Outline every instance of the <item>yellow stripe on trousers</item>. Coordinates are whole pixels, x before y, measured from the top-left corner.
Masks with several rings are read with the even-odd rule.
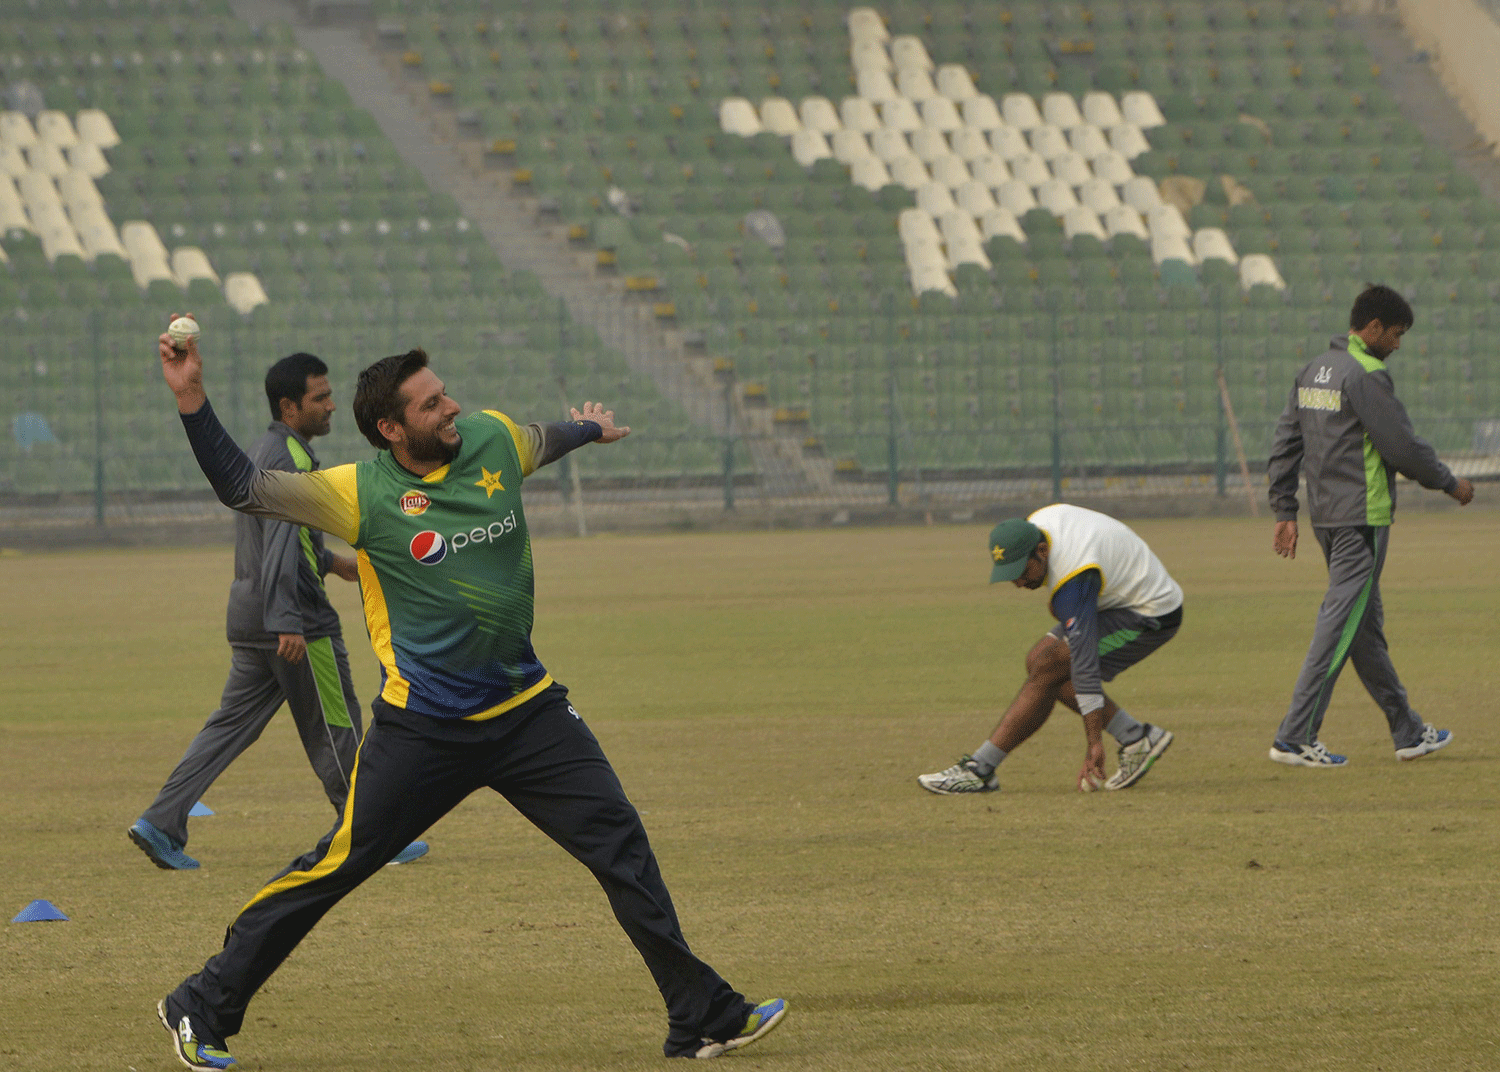
[[[354,813],[359,759],[365,741],[361,740],[349,781],[349,790],[340,823],[323,858],[307,871],[292,871],[272,881],[251,898],[241,909],[240,915],[267,898],[330,875],[339,868],[348,857],[352,839],[352,818]]]

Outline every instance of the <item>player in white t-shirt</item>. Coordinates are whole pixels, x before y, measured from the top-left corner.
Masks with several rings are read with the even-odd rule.
[[[991,583],[1006,581],[1028,589],[1047,588],[1051,613],[1060,623],[1041,638],[1026,656],[1027,679],[988,740],[945,771],[918,776],[920,786],[941,795],[998,790],[996,769],[1005,757],[1043,725],[1058,701],[1082,716],[1088,746],[1079,778],[1079,789],[1124,789],[1139,782],[1174,740],[1171,731],[1137,722],[1104,693],[1102,685],[1170,640],[1178,631],[1182,614],[1183,592],[1144,541],[1122,523],[1096,511],[1058,503],[1021,518],[1003,521],[990,532]],[[1119,770],[1105,782],[1102,731],[1108,731],[1119,743]]]

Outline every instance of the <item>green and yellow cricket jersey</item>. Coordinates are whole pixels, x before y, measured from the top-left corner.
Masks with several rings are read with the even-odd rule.
[[[487,410],[459,419],[455,426],[463,441],[455,459],[424,478],[403,469],[386,450],[372,460],[305,473],[254,471],[208,408],[183,418],[201,465],[226,505],[246,512],[309,524],[341,537],[357,550],[366,625],[384,677],[380,697],[394,706],[436,718],[486,719],[522,704],[552,683],[530,644],[534,594],[531,548],[520,493],[521,483],[536,467],[537,438],[498,411]],[[594,422],[576,422],[572,447],[599,437]]]

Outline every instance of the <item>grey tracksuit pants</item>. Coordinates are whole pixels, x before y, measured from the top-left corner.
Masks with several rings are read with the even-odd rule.
[[[212,713],[142,818],[178,842],[186,844],[188,812],[224,770],[257,739],[284,701],[289,707],[310,762],[335,810],[340,810],[348,794],[349,780],[362,731],[359,704],[354,692],[345,646],[338,636],[308,640],[306,657],[295,666],[268,649],[232,646],[232,666],[217,710]]]
[[[1315,743],[1337,678],[1346,660],[1351,661],[1363,685],[1385,714],[1396,749],[1417,744],[1424,727],[1423,719],[1412,709],[1389,655],[1383,625],[1379,580],[1386,556],[1390,527],[1361,526],[1312,529],[1328,563],[1329,585],[1318,614],[1313,638],[1277,739],[1290,744]]]

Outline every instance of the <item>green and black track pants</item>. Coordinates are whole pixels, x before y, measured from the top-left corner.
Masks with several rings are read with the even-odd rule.
[[[1313,531],[1328,564],[1329,585],[1317,617],[1313,638],[1277,739],[1289,744],[1306,745],[1316,743],[1335,683],[1346,661],[1351,661],[1363,685],[1386,716],[1396,749],[1416,745],[1425,726],[1422,719],[1412,708],[1388,653],[1379,586],[1390,531],[1388,526],[1314,527]]]
[[[520,813],[592,871],[605,892],[618,921],[646,963],[666,1003],[670,1028],[664,1050],[669,1057],[696,1050],[702,1038],[728,1039],[742,1028],[753,1006],[689,949],[641,821],[593,734],[568,702],[566,689],[556,684],[516,709],[485,721],[437,720],[399,710],[378,699],[372,706],[372,725],[361,744],[349,796],[339,821],[312,851],[296,860],[255,895],[228,928],[223,950],[167,997],[170,1016],[192,1015],[222,1039],[238,1034],[250,999],[323,915],[470,794],[487,786],[503,795]],[[450,919],[473,920],[473,904],[439,906]]]

